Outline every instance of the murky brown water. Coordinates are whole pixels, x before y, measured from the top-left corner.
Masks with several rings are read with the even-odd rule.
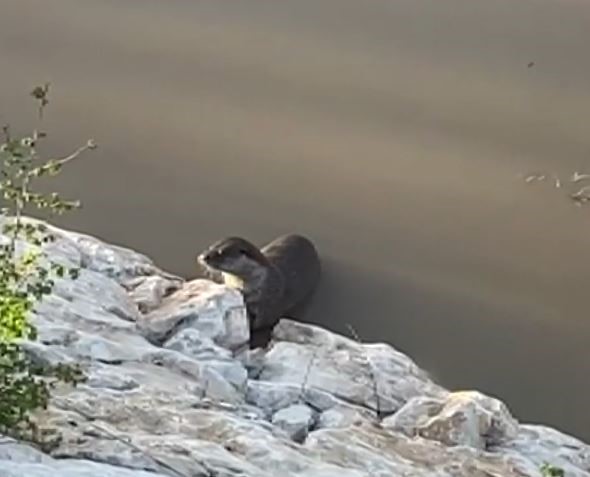
[[[587,304],[590,209],[577,209],[549,185],[525,186],[518,175],[535,169],[567,173],[590,165],[590,3],[584,0],[194,0],[0,0],[0,119],[24,128],[35,113],[26,95],[33,84],[47,79],[55,83],[50,111],[50,151],[59,151],[94,136],[102,149],[68,168],[58,185],[63,191],[84,201],[85,210],[62,223],[141,250],[172,271],[191,277],[194,254],[213,240],[233,232],[262,243],[285,231],[297,231],[314,237],[325,259],[326,275],[313,320],[342,332],[349,321],[366,340],[386,340],[412,355],[448,387],[480,389],[504,398],[519,418],[552,424],[590,440],[590,317]]]

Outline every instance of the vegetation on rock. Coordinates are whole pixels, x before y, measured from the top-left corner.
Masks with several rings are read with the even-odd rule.
[[[546,463],[541,466],[541,472],[543,476],[544,477],[565,477],[565,473],[563,469],[560,468],[547,463]]]
[[[43,160],[38,153],[38,146],[47,135],[37,128],[29,136],[13,137],[9,126],[3,126],[3,137],[0,141],[0,189],[2,234],[0,238],[0,434],[39,441],[39,431],[32,418],[34,412],[47,406],[53,388],[58,382],[77,383],[84,378],[79,367],[63,364],[51,365],[39,363],[27,354],[23,341],[37,339],[37,333],[31,318],[35,307],[45,296],[51,293],[57,279],[63,278],[76,279],[79,272],[77,268],[69,268],[49,260],[43,249],[55,239],[44,224],[24,219],[24,214],[34,211],[52,214],[60,214],[79,207],[79,202],[63,200],[58,193],[43,194],[35,192],[32,185],[41,177],[57,175],[65,164],[78,157],[85,151],[95,147],[91,141],[65,158]],[[40,122],[48,102],[49,84],[34,88],[31,94],[37,102]]]

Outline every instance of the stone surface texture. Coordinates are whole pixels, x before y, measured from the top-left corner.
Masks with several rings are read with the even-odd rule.
[[[386,344],[362,344],[318,327],[283,319],[276,328],[270,346],[264,350],[247,350],[248,330],[245,308],[239,293],[206,280],[185,281],[159,269],[150,259],[134,251],[108,244],[96,238],[48,226],[58,239],[44,249],[50,259],[82,268],[78,280],[59,279],[53,292],[37,308],[33,318],[40,331],[38,341],[25,345],[32,356],[44,362],[75,362],[82,365],[88,381],[76,387],[57,387],[49,408],[36,417],[41,426],[58,431],[60,439],[46,452],[0,435],[0,477],[231,477],[392,477],[540,477],[544,462],[564,470],[566,477],[590,477],[590,447],[581,441],[544,426],[517,423],[504,403],[475,391],[452,392],[433,382],[410,358]]]

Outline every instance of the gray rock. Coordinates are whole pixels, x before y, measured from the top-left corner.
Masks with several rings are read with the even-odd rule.
[[[294,404],[303,403],[320,412],[324,411],[338,405],[344,402],[325,391],[288,383],[279,383],[255,380],[249,380],[247,386],[247,392],[246,397],[247,401],[265,411],[266,415],[271,415],[279,410]]]
[[[590,475],[590,446],[575,438],[546,426],[521,424],[519,428],[519,433],[517,437],[501,445],[496,451],[516,459],[525,459],[532,463],[538,468],[545,463],[549,463],[564,470],[566,477],[580,477]]]
[[[237,353],[235,357],[236,359],[240,360],[246,369],[247,369],[249,378],[254,379],[259,379],[260,374],[263,369],[266,356],[266,352],[264,348],[250,349],[246,348]]]
[[[70,346],[71,353],[78,358],[84,360],[96,361],[106,363],[120,363],[126,361],[140,361],[144,356],[155,348],[141,336],[124,333],[109,333],[108,336],[99,336],[87,333],[79,333],[77,338]]]
[[[414,477],[486,477],[490,476],[507,477],[540,477],[539,468],[528,461],[508,455],[483,453],[470,447],[446,447],[437,442],[418,438],[412,438],[399,434],[393,434],[377,426],[372,424],[353,428],[325,429],[312,432],[306,440],[304,446],[315,453],[323,462],[338,462],[347,469],[363,472],[368,476],[388,477],[400,475]]]
[[[152,352],[148,353],[143,356],[143,362],[149,363],[159,367],[165,368],[169,371],[172,371],[197,382],[202,381],[203,369],[201,363],[182,354],[171,350],[160,349],[160,350],[157,349]]]
[[[289,438],[297,442],[303,442],[307,436],[308,432],[314,423],[315,419],[313,410],[309,407],[302,404],[290,406],[279,411],[272,416],[272,423],[286,432]]]
[[[165,348],[177,351],[195,359],[214,359],[223,358],[230,359],[232,355],[231,351],[216,345],[212,339],[207,337],[203,337],[198,329],[191,328],[182,329],[172,336],[164,345]]]
[[[38,365],[43,366],[54,366],[60,363],[74,365],[78,360],[70,355],[68,355],[65,349],[58,347],[45,345],[39,342],[25,342],[21,345],[31,360]]]
[[[253,380],[248,380],[247,387],[246,401],[251,404],[264,411],[267,416],[270,416],[279,410],[290,406],[300,401],[301,395],[301,388],[292,384],[275,383]]]
[[[243,345],[249,340],[249,330],[245,307],[241,295],[236,291],[206,280],[199,279],[187,283],[179,290],[164,300],[159,308],[151,313],[142,316],[138,321],[139,330],[152,342],[160,343],[171,339],[178,332],[184,329],[190,328],[198,330],[202,338],[210,338],[215,344],[228,349],[233,349]]]
[[[71,231],[67,231],[50,226],[50,231],[60,240],[67,240],[75,246],[80,255],[82,267],[86,268],[113,279],[121,284],[139,276],[160,275],[169,277],[173,276],[163,272],[154,265],[151,259],[141,254],[127,248],[108,244],[92,236]]]
[[[260,376],[261,380],[273,382],[300,384],[306,382],[306,387],[321,390],[349,403],[384,412],[393,412],[400,408],[410,398],[421,395],[444,396],[447,392],[432,382],[424,372],[409,358],[385,344],[365,345],[334,335],[317,327],[294,322],[290,320],[281,320],[274,335],[275,342],[268,353]]]
[[[221,376],[229,383],[242,393],[246,393],[247,381],[248,379],[246,370],[241,363],[235,360],[223,359],[217,360],[201,360],[200,362],[204,369],[211,369]]]
[[[28,445],[22,444],[8,437],[0,437],[0,469],[2,469],[2,462],[12,461],[20,463],[40,463],[49,462],[52,460],[49,456],[38,450]]]
[[[395,414],[383,421],[383,427],[404,433],[409,436],[417,436],[438,441],[446,445],[463,445],[483,449],[510,441],[518,435],[519,430],[518,423],[510,414],[507,408],[502,402],[477,392],[457,392],[447,395],[445,399],[438,399],[419,397],[411,400]]]
[[[319,417],[316,427],[318,429],[341,428],[364,425],[376,420],[376,414],[362,407],[340,404],[323,411]]]
[[[104,312],[112,317],[132,322],[136,321],[139,316],[139,312],[136,305],[131,298],[121,286],[113,279],[109,277],[92,270],[83,269],[76,280],[65,278],[57,281],[53,294],[70,302],[77,300],[86,306],[91,305],[95,308]]]
[[[178,279],[172,279],[156,275],[149,276],[141,276],[123,284],[127,290],[131,299],[136,305],[138,309],[141,313],[147,313],[152,311],[159,307],[165,297],[181,288],[183,281]]]
[[[111,366],[95,365],[93,370],[88,370],[87,368],[86,373],[88,378],[84,385],[94,388],[106,390],[129,391],[138,388],[140,385],[136,379],[129,375],[122,372],[119,366]]]
[[[167,477],[165,474],[134,470],[130,470],[120,467],[97,463],[86,460],[54,460],[48,463],[20,463],[11,462],[5,464],[0,460],[0,467],[2,470],[2,477],[80,477]],[[205,473],[202,477],[208,477]]]
[[[205,394],[206,397],[215,401],[236,404],[243,401],[243,395],[219,373],[213,367],[205,367],[203,373],[202,379],[204,380]]]

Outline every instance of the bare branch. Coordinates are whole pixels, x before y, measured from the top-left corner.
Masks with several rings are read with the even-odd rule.
[[[583,180],[587,180],[590,179],[590,174],[580,173],[576,171],[576,172],[573,173],[570,179],[570,180],[572,183],[576,183]]]
[[[56,160],[56,163],[60,166],[64,165],[80,156],[80,155],[89,150],[93,150],[97,148],[96,144],[93,140],[89,140],[86,144],[78,148],[74,152],[67,156],[63,158]]]
[[[378,390],[378,385],[376,375],[372,364],[368,354],[365,353],[365,358],[367,362],[369,373],[369,375],[373,385],[373,389],[376,406],[377,419],[380,419],[382,415],[381,407],[381,403],[380,396]],[[361,345],[363,344],[359,336],[350,323],[346,325],[354,339]]]
[[[300,401],[304,401],[304,397],[307,386],[313,365],[317,357],[318,348],[315,347],[307,366],[303,381],[302,381],[300,394],[299,399]]]

